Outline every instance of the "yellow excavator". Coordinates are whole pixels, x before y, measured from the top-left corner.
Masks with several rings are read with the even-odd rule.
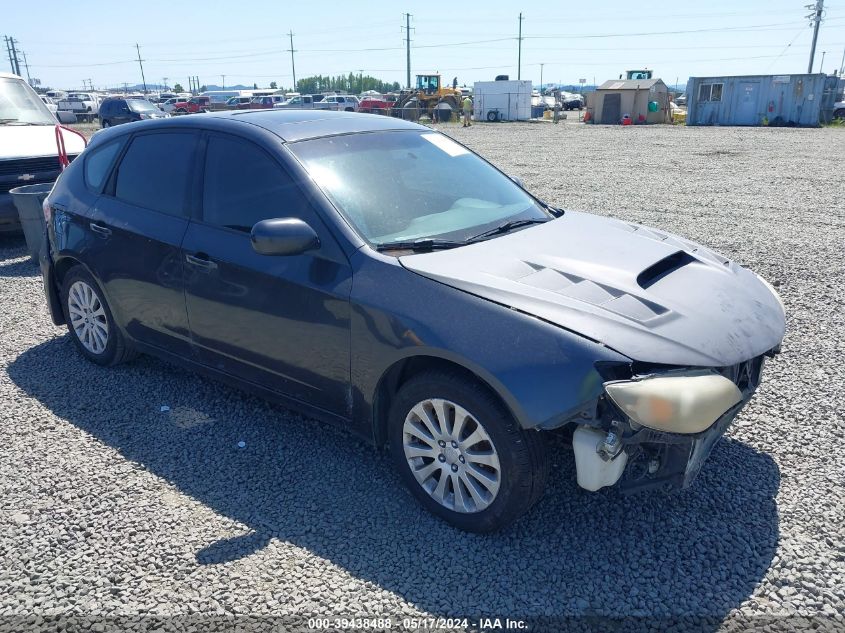
[[[416,75],[416,89],[411,91],[400,98],[395,107],[400,108],[410,107],[412,100],[416,99],[421,114],[432,115],[435,108],[440,102],[448,104],[453,112],[459,112],[462,95],[461,90],[442,86],[441,75],[437,74],[428,74],[424,75]]]

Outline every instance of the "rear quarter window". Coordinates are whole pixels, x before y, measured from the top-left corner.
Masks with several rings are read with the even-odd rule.
[[[107,178],[116,157],[125,140],[121,138],[94,149],[85,158],[84,166],[85,182],[88,187],[95,191],[100,192]]]

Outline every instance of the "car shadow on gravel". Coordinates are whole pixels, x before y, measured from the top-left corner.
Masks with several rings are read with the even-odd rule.
[[[576,486],[572,456],[561,438],[553,438],[554,466],[547,493],[530,514],[508,529],[493,535],[463,534],[425,513],[402,487],[386,456],[341,430],[302,417],[217,383],[147,357],[110,370],[84,362],[66,335],[26,350],[7,367],[15,384],[58,416],[102,441],[214,511],[250,528],[238,537],[195,544],[197,565],[221,565],[251,556],[270,556],[263,548],[274,539],[295,545],[436,615],[551,617],[588,615],[666,617],[692,616],[716,623],[750,597],[770,566],[778,541],[778,515],[775,499],[781,475],[772,458],[739,441],[721,440],[692,489],[675,495],[645,494],[626,496],[610,489],[590,495]]]

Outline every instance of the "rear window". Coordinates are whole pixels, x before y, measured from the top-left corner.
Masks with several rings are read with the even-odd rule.
[[[110,169],[123,143],[124,139],[118,139],[93,150],[86,156],[84,166],[86,185],[93,190],[100,191],[110,171]]]
[[[171,215],[184,216],[188,214],[186,204],[189,180],[195,147],[195,134],[188,132],[170,132],[143,135],[133,139],[118,168],[114,195],[121,200],[131,204]]]

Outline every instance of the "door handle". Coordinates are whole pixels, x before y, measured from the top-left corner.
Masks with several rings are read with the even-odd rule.
[[[101,237],[106,238],[110,236],[112,232],[110,228],[91,222],[89,226],[90,226],[91,230],[100,235]]]
[[[211,260],[207,259],[207,256],[200,254],[200,256],[196,256],[188,254],[186,258],[187,263],[200,268],[206,271],[209,271],[217,268],[217,264]]]

